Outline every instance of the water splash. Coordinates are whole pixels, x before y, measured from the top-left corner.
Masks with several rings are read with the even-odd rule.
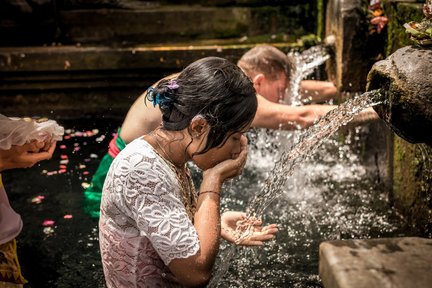
[[[254,196],[248,206],[247,212],[250,217],[254,217],[261,218],[266,208],[278,197],[282,194],[284,185],[293,172],[295,167],[305,160],[309,156],[329,137],[341,127],[351,121],[358,113],[364,109],[378,104],[382,102],[383,94],[381,90],[374,90],[363,94],[345,102],[335,109],[331,111],[316,124],[307,130],[301,135],[297,144],[289,151],[283,152],[279,160],[275,165],[265,182],[262,190]],[[224,251],[221,257],[223,261],[216,271],[208,287],[216,287],[229,268],[232,259],[237,254],[238,246],[233,245]],[[246,227],[239,227],[238,231],[239,235],[235,235],[240,240],[249,235],[243,231],[249,231],[246,223]]]
[[[325,45],[318,45],[310,48],[306,50],[301,53],[297,52],[291,52],[287,55],[292,59],[294,68],[292,72],[289,88],[287,91],[287,97],[285,97],[285,104],[297,105],[301,105],[301,98],[300,87],[301,81],[311,74],[314,70],[317,67],[324,63],[330,56],[328,52],[328,47]]]
[[[337,108],[332,110],[328,113],[317,123],[301,135],[298,143],[290,151],[282,153],[280,160],[275,165],[270,176],[266,181],[264,188],[255,196],[249,206],[249,215],[257,217],[261,216],[264,210],[280,193],[281,188],[287,179],[292,173],[293,169],[315,150],[319,147],[322,142],[338,130],[341,126],[345,125],[349,122],[360,112],[366,108],[376,105],[382,102],[382,93],[379,89],[364,93],[357,97],[342,104]]]

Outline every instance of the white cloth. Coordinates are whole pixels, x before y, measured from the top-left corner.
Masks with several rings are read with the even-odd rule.
[[[57,141],[61,140],[64,133],[64,128],[58,125],[56,121],[52,120],[48,120],[40,122],[28,118],[24,119],[4,116],[5,115],[0,114],[0,149],[6,150],[10,149],[12,145],[22,145],[33,140],[42,141],[53,140]]]
[[[110,168],[103,188],[99,226],[100,247],[105,277],[108,287],[181,287],[177,282],[167,266],[173,259],[186,258],[195,254],[199,251],[200,245],[197,233],[182,201],[181,186],[175,172],[155,150],[144,139],[140,138],[135,140],[125,147],[114,160]]]

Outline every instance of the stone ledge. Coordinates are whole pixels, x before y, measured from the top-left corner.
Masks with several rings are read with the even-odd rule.
[[[55,71],[109,70],[145,68],[150,69],[156,68],[161,69],[179,69],[194,60],[211,55],[225,57],[231,60],[236,59],[245,51],[255,45],[170,45],[148,46],[139,46],[120,48],[104,46],[57,46],[14,47],[0,48],[0,72],[32,72]]]
[[[320,254],[319,273],[323,283],[324,287],[333,288],[360,288],[407,287],[426,288],[431,287],[432,279],[432,239],[413,237],[403,237],[399,238],[366,239],[362,240],[337,240],[324,242],[320,244]]]
[[[59,16],[59,26],[62,36],[59,40],[64,43],[117,43],[117,45],[128,45],[132,43],[175,43],[181,41],[199,39],[223,39],[235,37],[252,36],[267,33],[286,33],[292,35],[300,36],[305,28],[310,32],[314,30],[307,24],[302,24],[300,17],[299,9],[291,7],[272,6],[252,7],[204,7],[197,5],[188,6],[182,5],[167,6],[137,10],[105,9],[95,9],[60,11]]]
[[[87,89],[106,87],[145,87],[164,76],[181,70],[186,66],[197,59],[209,56],[225,57],[235,63],[244,52],[254,45],[224,45],[182,46],[148,46],[123,48],[101,47],[83,47],[69,46],[47,47],[22,47],[0,48],[0,90],[5,92],[37,90],[42,91],[72,89],[76,88]]]
[[[217,56],[227,58],[235,64],[241,55],[256,44],[242,44],[180,45],[170,46],[153,46],[145,45],[125,48],[99,47],[58,46],[50,47],[18,47],[0,48],[0,106],[3,112],[10,115],[31,115],[35,113],[45,114],[73,115],[87,113],[96,115],[101,113],[118,114],[124,114],[135,99],[150,85],[161,78],[172,73],[181,71],[185,66],[198,59],[209,56]],[[293,44],[285,43],[272,43],[286,52]]]

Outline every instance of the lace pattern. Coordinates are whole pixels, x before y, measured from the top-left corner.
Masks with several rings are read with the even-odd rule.
[[[166,266],[174,259],[188,257],[197,253],[199,249],[199,240],[195,229],[182,201],[182,191],[175,173],[167,164],[144,139],[137,139],[131,143],[116,157],[109,170],[103,189],[101,205],[101,213],[99,226],[101,255],[103,260],[103,266],[107,284],[111,287],[147,287],[148,283],[161,283],[162,287],[176,286],[174,278]]]

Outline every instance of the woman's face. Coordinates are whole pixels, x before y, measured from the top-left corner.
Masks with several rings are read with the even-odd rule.
[[[242,131],[234,133],[229,136],[226,141],[219,146],[211,149],[203,154],[195,155],[191,158],[194,162],[200,169],[205,170],[209,169],[222,162],[229,159],[235,159],[239,154],[241,150],[241,141],[242,137],[246,137],[242,134],[248,130],[250,126],[246,127],[248,128]],[[201,149],[196,151],[201,151],[204,147],[205,142],[201,144]]]

